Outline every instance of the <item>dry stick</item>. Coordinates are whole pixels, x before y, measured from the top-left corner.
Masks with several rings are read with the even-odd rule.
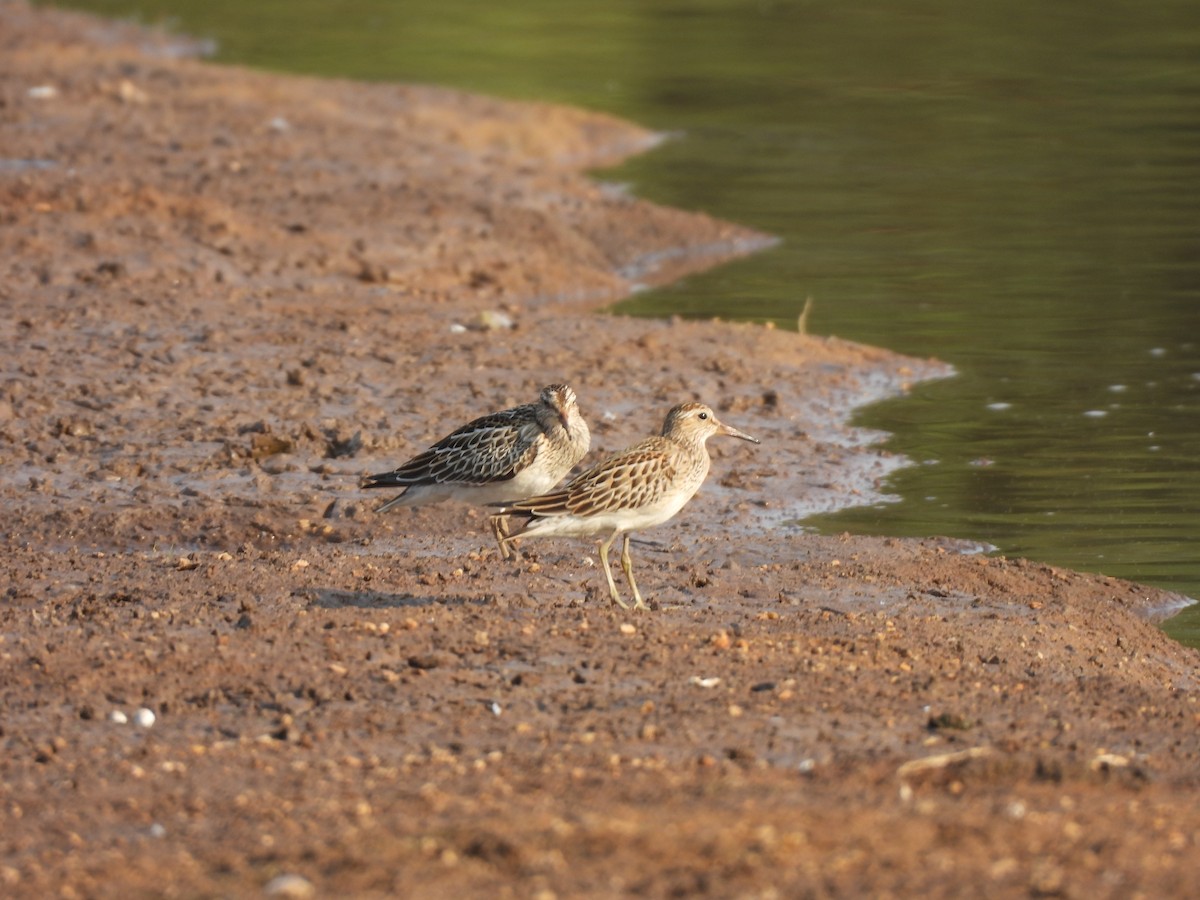
[[[813,301],[811,296],[806,298],[804,307],[797,319],[797,328],[799,333],[803,335],[807,333],[807,323],[808,317]]]

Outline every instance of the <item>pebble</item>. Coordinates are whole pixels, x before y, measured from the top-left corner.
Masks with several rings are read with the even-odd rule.
[[[149,95],[131,81],[127,79],[123,79],[119,84],[117,90],[117,96],[124,103],[140,105],[146,104],[149,100]]]
[[[415,669],[428,670],[435,669],[449,661],[449,657],[446,654],[434,652],[411,655],[408,659],[409,666]]]
[[[128,719],[125,713],[119,710],[114,710],[109,715],[109,720],[113,723],[122,725],[127,724]]]
[[[503,312],[495,310],[486,310],[481,311],[476,321],[479,329],[486,331],[495,331],[512,329],[515,323],[511,316]]]
[[[139,708],[134,715],[134,722],[139,726],[145,728],[149,728],[153,726],[156,720],[154,712],[147,708]]]
[[[291,900],[301,900],[315,896],[315,888],[313,884],[302,876],[290,873],[275,876],[264,888],[266,895],[272,897],[291,898]]]

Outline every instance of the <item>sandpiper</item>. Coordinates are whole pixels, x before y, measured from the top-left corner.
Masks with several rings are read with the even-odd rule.
[[[362,488],[405,488],[403,493],[378,507],[380,513],[397,506],[418,506],[451,499],[479,505],[530,497],[551,490],[587,453],[590,443],[590,432],[579,411],[574,391],[566,384],[550,384],[541,389],[539,401],[483,416],[461,427],[393,471],[365,477]],[[504,524],[492,516],[492,528],[504,559],[511,555],[502,528]]]
[[[497,534],[504,533],[503,544],[516,537],[606,535],[599,543],[599,551],[613,602],[625,609],[630,608],[619,596],[608,560],[608,552],[618,536],[625,535],[620,562],[634,596],[634,608],[647,608],[635,582],[629,552],[629,533],[669,521],[694,496],[707,476],[711,464],[705,442],[713,435],[722,434],[757,443],[758,439],[720,422],[710,407],[691,401],[674,407],[666,415],[661,435],[650,437],[608,458],[571,480],[559,491],[503,504],[494,519],[511,517],[517,526],[511,533],[497,525]]]

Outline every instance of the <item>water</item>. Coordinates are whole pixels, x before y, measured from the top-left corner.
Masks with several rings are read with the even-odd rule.
[[[554,100],[603,109],[682,136],[604,176],[629,183],[640,195],[752,225],[784,239],[772,250],[620,305],[621,312],[750,318],[792,325],[807,296],[815,298],[809,329],[950,361],[962,374],[862,413],[863,422],[895,434],[889,446],[919,462],[889,482],[898,502],[809,519],[804,528],[910,535],[947,534],[992,542],[1005,553],[1145,581],[1200,598],[1200,96],[1200,9],[1192,0],[1035,2],[806,2],[526,0],[499,5],[472,0],[426,5],[380,0],[333,4],[311,0],[94,2],[77,4],[103,13],[163,21],[217,41],[222,59],[317,74],[441,83],[501,95]],[[1174,636],[1200,647],[1200,609],[1167,625]]]

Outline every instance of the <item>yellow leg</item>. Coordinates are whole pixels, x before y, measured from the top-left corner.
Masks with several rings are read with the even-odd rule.
[[[503,515],[494,515],[490,517],[491,526],[503,560],[510,560],[512,555],[507,543],[513,539],[508,536],[507,517]]]
[[[630,538],[629,533],[625,533],[623,543],[623,549],[621,559],[621,565],[633,593],[635,599],[634,608],[639,609],[647,609],[649,608],[641,596],[633,576],[631,558],[629,552],[629,546]]]
[[[608,552],[616,538],[620,532],[614,532],[609,538],[599,544],[599,551],[602,563],[610,590],[610,595],[613,602],[624,609],[629,609],[628,605],[621,599],[617,591],[609,563],[608,556]]]

